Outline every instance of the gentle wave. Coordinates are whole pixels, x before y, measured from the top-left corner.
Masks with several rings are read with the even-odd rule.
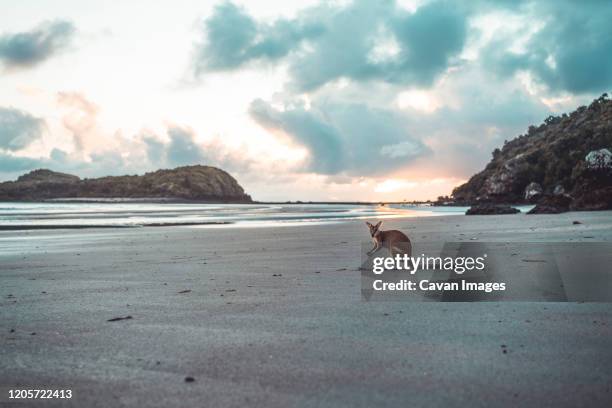
[[[369,218],[392,218],[438,216],[464,214],[467,207],[444,207],[405,205],[392,205],[308,204],[184,204],[128,203],[12,203],[0,203],[0,229],[34,229],[108,227],[132,227],[178,225],[192,226],[197,225],[223,227],[234,225],[247,226],[293,225],[337,222],[345,220]]]

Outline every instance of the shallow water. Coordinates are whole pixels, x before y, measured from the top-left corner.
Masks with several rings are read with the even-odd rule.
[[[325,204],[189,204],[145,203],[31,203],[0,202],[0,229],[27,227],[55,228],[68,227],[74,228],[85,227],[127,227],[173,225],[194,225],[224,227],[235,225],[257,227],[337,222],[349,219],[422,217],[464,214],[468,207],[444,207],[405,205],[391,205],[385,206],[371,205]]]

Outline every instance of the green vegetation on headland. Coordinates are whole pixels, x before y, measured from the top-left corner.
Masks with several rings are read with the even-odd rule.
[[[605,93],[588,106],[581,106],[572,113],[548,117],[540,126],[530,126],[527,133],[505,143],[502,149],[494,149],[492,159],[483,170],[470,178],[468,182],[454,189],[450,197],[440,197],[436,203],[440,205],[527,204],[536,204],[535,213],[556,213],[571,210],[612,210],[612,102]]]

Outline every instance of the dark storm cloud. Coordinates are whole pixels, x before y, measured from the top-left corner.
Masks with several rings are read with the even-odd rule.
[[[70,21],[56,20],[57,21],[47,22],[41,24],[30,31],[15,33],[7,33],[0,35],[0,61],[8,68],[16,68],[29,67],[41,63],[63,49],[68,46],[75,32],[75,27]]]
[[[15,151],[25,148],[31,143],[41,137],[45,124],[42,119],[35,117],[28,113],[17,109],[11,108],[0,107],[0,149]]]
[[[299,107],[284,111],[277,110],[265,101],[259,99],[252,102],[249,111],[252,118],[264,128],[276,131],[281,131],[297,142],[307,147],[312,156],[317,158],[311,162],[311,170],[328,174],[335,174],[344,169],[345,165],[344,149],[342,137],[336,128],[317,112],[306,111],[303,107]]]
[[[0,173],[6,173],[8,174],[29,171],[40,168],[48,168],[68,170],[74,168],[91,166],[92,163],[75,163],[70,160],[66,152],[55,148],[50,153],[50,157],[28,157],[18,156],[0,151]]]
[[[144,162],[132,162],[122,156],[123,152],[117,151],[108,151],[90,154],[89,159],[85,161],[82,156],[73,156],[62,150],[55,148],[50,153],[49,157],[23,157],[0,152],[0,179],[10,180],[26,172],[43,168],[77,175],[83,178],[90,177],[97,177],[111,175],[120,175],[132,173],[136,173],[142,170]]]
[[[446,8],[442,2],[435,2],[421,7],[413,14],[397,8],[393,2],[372,2],[358,1],[336,13],[329,19],[326,32],[308,49],[290,61],[290,73],[298,90],[313,90],[328,82],[343,78],[362,80],[376,79],[392,83],[411,85],[431,85],[435,78],[448,67],[463,48],[466,37],[466,15],[455,8]]]
[[[285,57],[289,64],[292,83],[298,90],[311,90],[342,77],[358,80],[377,79],[394,83],[430,85],[439,73],[443,72],[462,49],[466,38],[467,16],[457,7],[448,7],[440,1],[425,5],[412,14],[398,7],[394,1],[377,2],[358,0],[343,8],[333,7],[325,4],[302,11],[294,20],[280,19],[270,24],[258,22],[241,9],[231,3],[224,3],[216,7],[212,15],[204,24],[205,41],[197,45],[195,68],[197,74],[207,71],[232,70],[256,60],[277,61]],[[398,48],[392,52],[384,48],[389,46]]]
[[[153,134],[141,134],[139,139],[144,145],[148,161],[153,168],[192,165],[198,164],[216,166],[232,172],[246,172],[252,163],[239,152],[230,151],[220,140],[214,139],[201,143],[196,140],[196,134],[190,128],[173,125],[166,130],[168,141],[163,141],[157,136]]]
[[[612,1],[588,1],[584,2],[562,1],[546,1],[542,2],[526,2],[521,9],[531,21],[544,23],[543,27],[530,38],[523,52],[511,52],[512,38],[496,38],[487,48],[482,56],[483,63],[492,70],[503,76],[512,75],[518,71],[526,71],[531,73],[535,79],[546,85],[551,91],[567,91],[573,93],[598,93],[609,90],[612,84]]]
[[[170,138],[170,142],[166,148],[167,161],[172,165],[178,166],[183,165],[201,164],[206,162],[206,158],[203,149],[195,142],[193,132],[179,127],[170,127],[167,133]]]
[[[229,70],[237,68],[253,60],[277,60],[285,56],[304,39],[316,36],[320,31],[320,25],[304,23],[299,21],[279,20],[271,24],[257,22],[242,9],[228,1],[215,7],[213,13],[204,23],[204,40],[196,46],[195,72],[199,73],[206,70],[210,71]]]
[[[153,134],[149,134],[141,135],[141,140],[145,147],[148,160],[158,166],[176,166],[202,164],[206,164],[206,156],[203,148],[195,140],[195,134],[190,129],[177,126],[172,126],[167,129],[168,142],[163,142],[160,138]]]
[[[203,41],[196,46],[195,70],[198,75],[206,71],[220,71],[237,69],[251,62],[264,60],[288,63],[291,84],[296,91],[311,91],[342,77],[356,81],[375,80],[411,86],[428,87],[451,65],[463,63],[457,59],[466,46],[470,19],[493,12],[500,11],[518,15],[528,28],[543,25],[528,41],[523,52],[511,52],[518,33],[507,35],[498,30],[477,59],[491,71],[501,76],[509,76],[519,71],[526,71],[553,91],[568,91],[573,93],[604,92],[612,85],[612,1],[484,1],[464,2],[431,1],[410,12],[398,6],[394,0],[376,1],[356,0],[342,7],[325,3],[303,10],[294,19],[279,19],[271,23],[257,21],[243,9],[228,2],[218,5],[211,16],[204,22]]]
[[[165,153],[165,144],[158,139],[153,135],[147,134],[145,135],[141,135],[141,139],[145,146],[146,150],[146,154],[150,162],[159,164],[165,160],[166,151]]]
[[[448,93],[461,95],[461,103],[457,105],[445,105],[432,112],[425,114],[420,110],[408,108],[402,109],[390,107],[384,109],[368,107],[365,103],[349,102],[353,100],[364,101],[364,95],[347,98],[345,94],[329,91],[313,97],[310,109],[291,100],[280,107],[261,100],[253,101],[248,112],[258,124],[274,133],[287,135],[292,141],[308,149],[310,160],[304,170],[328,175],[341,174],[359,176],[384,174],[397,169],[426,166],[438,172],[447,171],[446,175],[457,177],[468,177],[489,160],[494,149],[503,145],[505,139],[509,140],[525,132],[530,124],[539,124],[552,113],[548,107],[519,87],[509,83],[493,88],[484,81],[477,81],[484,75],[477,69],[454,71],[447,79],[441,95]]]
[[[6,173],[17,172],[34,169],[40,167],[43,162],[42,160],[33,158],[25,157],[14,156],[0,151],[0,173]]]
[[[211,165],[236,173],[247,171],[252,163],[239,152],[230,151],[217,140],[200,143],[196,140],[196,135],[190,128],[173,125],[166,130],[167,140],[163,140],[153,133],[147,131],[138,135],[132,140],[125,139],[120,146],[92,152],[83,157],[81,150],[69,153],[56,148],[51,151],[48,157],[27,157],[19,156],[0,147],[0,180],[13,178],[21,173],[39,168],[44,168],[76,174],[82,177],[97,177],[107,175],[135,174],[165,168],[190,165]]]
[[[380,174],[406,165],[415,159],[430,153],[429,149],[422,143],[408,134],[404,120],[392,111],[376,110],[360,104],[340,104],[328,103],[314,104],[309,110],[298,104],[282,110],[277,109],[264,101],[259,99],[252,102],[249,111],[252,118],[263,127],[275,132],[281,132],[297,143],[307,148],[311,157],[306,170],[329,175],[343,173],[353,175],[367,175]]]

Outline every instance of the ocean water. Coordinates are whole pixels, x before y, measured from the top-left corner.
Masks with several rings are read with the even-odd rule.
[[[232,226],[253,227],[340,222],[344,220],[359,219],[416,217],[438,216],[464,214],[468,207],[442,207],[407,205],[384,205],[312,204],[181,204],[159,203],[59,203],[55,202],[33,203],[0,202],[0,230],[30,228],[51,228],[112,227],[137,227],[146,226],[177,225],[209,227],[228,227]]]

